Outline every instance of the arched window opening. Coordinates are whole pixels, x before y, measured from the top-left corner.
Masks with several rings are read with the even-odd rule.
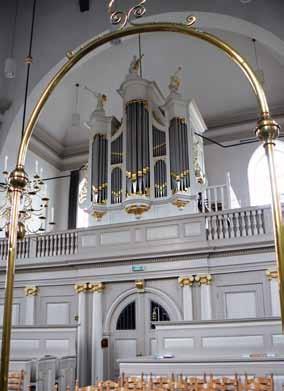
[[[136,308],[135,301],[133,301],[124,308],[120,314],[118,319],[117,322],[116,329],[119,330],[135,330],[136,328]]]
[[[162,321],[170,321],[170,318],[167,311],[159,304],[153,301],[151,301],[151,305],[150,309],[151,313],[150,314],[151,322]],[[151,328],[155,328],[155,327],[152,323]]]
[[[265,155],[265,150],[263,146],[259,146],[254,153],[249,161],[248,170],[249,191],[250,195],[250,201],[251,205],[265,205],[271,203],[271,192],[269,184],[269,172],[268,168],[267,159]],[[280,197],[282,204],[284,201],[284,142],[278,141],[277,140],[275,150],[275,163],[277,178],[280,193]]]

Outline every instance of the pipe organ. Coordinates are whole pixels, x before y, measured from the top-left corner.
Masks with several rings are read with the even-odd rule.
[[[87,184],[84,188],[85,193],[80,205],[83,209],[100,220],[105,215],[116,216],[119,221],[130,219],[134,216],[138,218],[146,212],[149,217],[176,214],[177,209],[181,210],[186,208],[187,212],[197,213],[198,195],[205,190],[207,183],[205,173],[203,146],[203,140],[194,133],[203,133],[206,127],[195,102],[183,98],[179,91],[180,85],[180,67],[170,79],[168,97],[164,96],[156,82],[147,80],[139,76],[140,59],[134,56],[127,75],[118,92],[122,99],[123,114],[121,122],[114,117],[107,116],[105,110],[106,96],[92,91],[97,100],[97,105],[86,125],[90,132],[89,145],[88,175],[84,179]]]

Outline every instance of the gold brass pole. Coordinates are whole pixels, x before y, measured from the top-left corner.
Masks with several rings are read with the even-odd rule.
[[[279,134],[280,126],[270,118],[264,115],[262,119],[258,122],[258,126],[256,130],[257,135],[264,146],[269,170],[269,175],[272,197],[272,211],[274,231],[274,235],[276,254],[276,258],[278,270],[279,291],[282,323],[282,328],[284,331],[284,322],[283,324],[284,316],[284,235],[282,211],[279,194],[274,158],[275,141]]]
[[[6,391],[8,386],[8,372],[9,368],[10,346],[12,322],[13,291],[14,284],[15,264],[17,248],[17,234],[18,220],[19,206],[22,189],[25,187],[27,179],[23,169],[19,168],[12,172],[9,180],[12,191],[12,204],[9,228],[8,251],[8,255],[5,286],[5,298],[3,320],[3,328],[1,354],[0,390]]]
[[[103,45],[117,39],[124,37],[138,34],[158,32],[173,32],[197,38],[207,42],[219,49],[224,53],[235,63],[239,66],[251,85],[256,96],[260,111],[260,119],[258,129],[258,134],[263,136],[266,131],[273,132],[280,127],[270,118],[269,109],[264,90],[252,69],[244,58],[228,44],[212,34],[200,31],[186,24],[170,23],[150,23],[146,24],[133,25],[127,28],[109,33],[94,39],[82,47],[76,52],[68,52],[66,62],[53,77],[42,93],[29,118],[18,153],[17,166],[16,170],[11,174],[11,183],[13,183],[13,195],[12,210],[10,222],[9,243],[9,252],[8,256],[5,295],[4,324],[2,339],[1,373],[0,378],[0,391],[7,391],[7,385],[10,351],[11,323],[16,248],[18,216],[20,193],[26,184],[27,179],[24,171],[24,167],[28,146],[35,126],[38,120],[40,114],[48,99],[59,83],[80,60]],[[273,161],[273,147],[271,143],[265,143],[269,165],[273,198],[272,208],[273,212],[276,249],[280,279],[280,294],[282,314],[283,320],[284,286],[283,272],[284,270],[284,256],[283,235],[281,235],[283,228],[279,198],[276,181],[275,169]],[[274,136],[277,137],[277,131]]]

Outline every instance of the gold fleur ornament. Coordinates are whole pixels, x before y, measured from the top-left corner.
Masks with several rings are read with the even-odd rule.
[[[111,0],[109,3],[108,8],[108,12],[110,16],[110,20],[113,25],[119,25],[122,30],[127,24],[130,20],[131,16],[134,16],[136,19],[141,17],[146,13],[146,9],[144,5],[146,2],[146,0],[141,1],[136,5],[132,7],[127,11],[124,11],[115,9],[115,0]]]

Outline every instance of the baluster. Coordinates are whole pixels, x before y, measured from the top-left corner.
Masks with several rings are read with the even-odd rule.
[[[67,247],[66,252],[69,256],[71,254],[72,240],[72,233],[68,232],[67,233]]]
[[[245,213],[243,210],[240,214],[240,228],[241,236],[247,236],[246,229]]]
[[[256,216],[256,210],[252,210],[251,212],[252,218],[252,229],[253,235],[258,235],[258,230]]]
[[[220,189],[221,206],[221,208],[222,212],[225,208],[224,205],[224,187],[223,185]]]
[[[252,224],[251,217],[251,211],[246,211],[247,226],[247,230],[248,236],[252,236],[252,226],[251,222]]]
[[[208,216],[207,218],[206,216],[205,225],[209,226],[207,227],[208,235],[208,240],[213,240],[212,233],[212,221],[211,216]]]
[[[214,198],[215,212],[219,211],[218,210],[218,198],[217,191],[217,187],[214,187]]]
[[[77,232],[73,233],[75,234],[75,241],[74,250],[74,254],[77,254],[78,250],[78,233]]]
[[[231,212],[228,216],[229,233],[229,237],[231,238],[235,237],[234,224],[234,216]]]
[[[218,231],[218,235],[219,239],[223,239],[224,237],[223,219],[223,215],[219,214],[220,215],[217,215]]]
[[[211,188],[208,188],[207,191],[208,195],[207,200],[208,198],[208,209],[210,213],[212,211],[211,198]]]
[[[47,236],[45,236],[47,235],[43,236],[43,256],[47,256]]]
[[[205,209],[206,207],[205,203],[206,197],[206,191],[205,191],[201,193],[202,201],[202,213],[205,213]]]
[[[218,239],[217,228],[217,217],[218,216],[214,215],[212,217],[212,239],[214,240]]]
[[[69,250],[69,254],[74,254],[74,232],[70,232],[69,235],[70,239],[69,237],[69,246],[70,246]]]
[[[223,216],[223,222],[224,234],[224,238],[228,239],[229,237],[229,218],[227,214],[226,214],[224,215]]]
[[[240,227],[239,214],[237,211],[235,214],[234,212],[235,225],[236,233],[236,237],[240,237]]]
[[[259,209],[257,209],[256,214],[257,212],[257,217],[256,215],[258,222],[258,230],[260,235],[264,234],[263,216],[263,210]]]

